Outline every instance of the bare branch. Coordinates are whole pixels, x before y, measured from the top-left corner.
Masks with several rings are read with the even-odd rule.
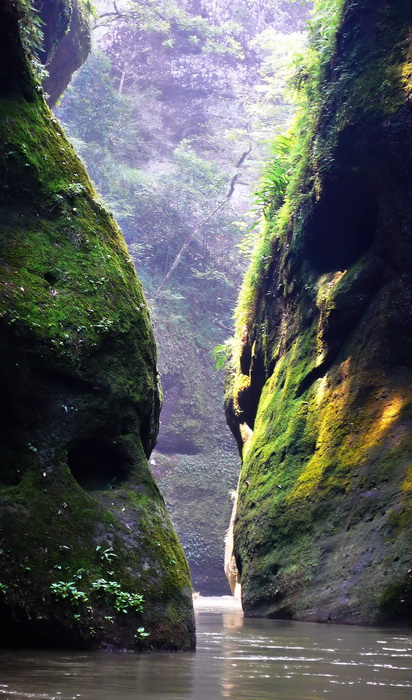
[[[184,254],[188,248],[191,242],[194,238],[217,212],[229,201],[233,194],[236,183],[241,174],[237,172],[231,179],[228,192],[224,199],[210,212],[190,234],[186,239],[176,257],[172,265],[157,289],[155,295],[155,299],[159,295],[167,281],[168,281],[179,264]],[[252,149],[250,146],[250,149],[242,155],[238,162],[236,167],[240,167],[249,153],[250,153]]]

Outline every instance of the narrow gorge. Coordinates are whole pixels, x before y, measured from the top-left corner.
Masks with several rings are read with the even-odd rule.
[[[232,328],[232,312],[247,260],[239,248],[247,230],[256,220],[258,212],[249,212],[261,162],[270,152],[267,141],[289,123],[294,107],[283,93],[292,53],[303,45],[309,4],[255,0],[249,3],[176,0],[169,2],[114,3],[97,0],[93,52],[54,110],[84,161],[100,194],[113,211],[123,231],[132,258],[144,286],[155,328],[164,401],[158,442],[149,464],[160,486],[189,563],[194,590],[202,595],[230,594],[224,571],[224,541],[239,473],[239,454],[224,420],[222,371],[216,372],[213,348],[225,353],[225,341]],[[190,243],[171,276],[170,269],[188,239]],[[211,213],[221,202],[222,207],[209,219]]]
[[[409,628],[412,624],[412,196],[412,6],[409,0],[233,0],[99,0],[0,0],[0,385],[0,622],[6,631],[2,648],[128,651],[193,651],[196,645],[193,592],[200,596],[240,595],[245,617]],[[226,631],[249,623],[231,598],[221,659],[233,661]],[[222,689],[237,700],[227,679],[237,678],[236,662],[223,671]],[[268,649],[275,649],[272,628],[266,628]],[[294,623],[279,622],[276,631],[294,630]],[[202,652],[211,648],[206,624]]]

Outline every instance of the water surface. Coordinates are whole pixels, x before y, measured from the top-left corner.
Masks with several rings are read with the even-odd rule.
[[[327,697],[336,700],[412,700],[412,635],[404,630],[384,630],[281,621],[244,619],[241,612],[231,599],[198,599],[196,612],[198,647],[197,653],[113,654],[98,652],[0,651],[0,698],[48,700],[143,700],[215,700],[221,698],[256,700],[310,700]]]

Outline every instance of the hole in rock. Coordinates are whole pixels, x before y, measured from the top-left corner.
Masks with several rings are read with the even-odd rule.
[[[43,618],[39,617],[35,620],[34,617],[29,618],[23,610],[15,608],[11,610],[4,604],[0,602],[0,628],[8,631],[0,640],[0,648],[41,649],[55,648],[60,649],[86,649],[91,646],[81,636],[80,631],[75,630],[69,630],[57,620]]]
[[[44,275],[44,280],[50,284],[55,284],[58,280],[58,278],[54,273],[50,272],[46,272]]]
[[[298,387],[296,393],[296,397],[301,397],[312,385],[316,381],[321,378],[323,378],[331,366],[336,354],[331,354],[328,359],[316,367],[309,371],[307,375],[303,378]]]
[[[84,442],[72,448],[68,453],[68,463],[73,476],[82,488],[86,491],[94,491],[118,488],[128,479],[130,468],[130,462],[119,447],[106,444],[100,440],[94,439]]]
[[[267,615],[268,620],[269,619],[286,620],[292,620],[292,614],[288,607],[284,606],[286,607],[281,607],[277,610],[274,612]]]
[[[344,271],[365,254],[372,244],[376,233],[378,214],[378,207],[374,196],[365,186],[362,180],[354,176],[352,172],[345,172],[336,179],[326,183],[320,201],[316,204],[307,229],[306,248],[308,257],[315,270],[321,274],[334,271]]]

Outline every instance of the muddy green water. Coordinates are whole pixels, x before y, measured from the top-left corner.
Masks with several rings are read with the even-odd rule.
[[[334,700],[412,700],[412,634],[402,630],[384,630],[280,621],[244,619],[230,600],[202,600],[196,613],[198,642],[198,652],[179,654],[111,654],[98,652],[0,651],[0,698],[50,700],[142,700],[215,700],[221,698],[257,700],[273,699],[309,700],[328,697]]]

